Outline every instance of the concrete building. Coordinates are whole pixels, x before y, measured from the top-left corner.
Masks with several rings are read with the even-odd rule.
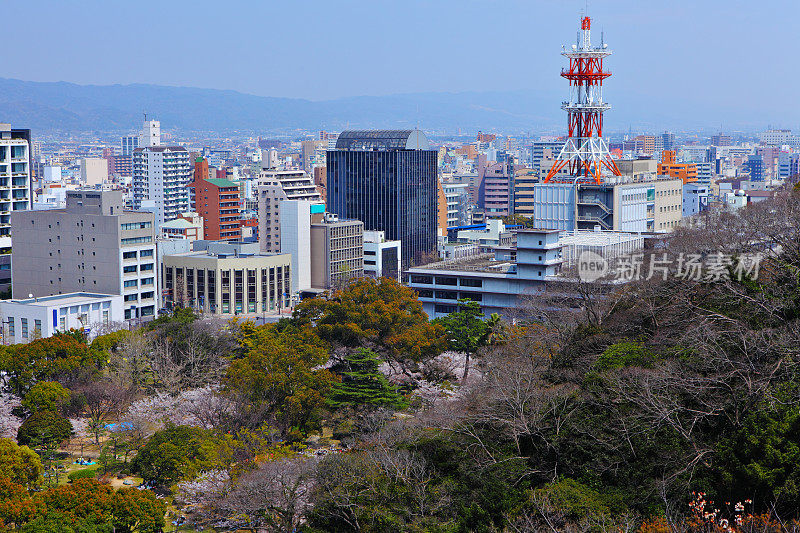
[[[102,158],[84,158],[81,162],[81,181],[84,186],[95,187],[93,186],[101,185],[108,180],[109,172],[107,160]]]
[[[443,182],[442,186],[444,194],[446,206],[446,227],[453,227],[468,224],[470,219],[469,184],[465,183],[451,183]]]
[[[542,183],[535,186],[534,225],[568,231],[599,228],[605,230],[636,232],[668,231],[680,217],[681,193],[682,182],[679,178],[638,182],[593,184]],[[656,196],[656,183],[660,192],[667,191],[662,195]],[[656,212],[660,216],[656,222]],[[666,224],[660,228],[655,225]]]
[[[694,183],[683,184],[682,193],[682,217],[689,217],[697,214],[708,208],[709,202],[709,186],[704,184]]]
[[[397,240],[386,240],[384,231],[365,231],[363,235],[363,263],[364,275],[369,277],[378,278],[384,277],[396,280],[401,282],[401,241]]]
[[[31,143],[30,129],[12,129],[10,124],[0,122],[0,246],[6,246],[2,241],[2,237],[8,237],[11,232],[11,213],[31,209],[33,202],[33,185]]]
[[[311,270],[311,222],[313,216],[321,217],[325,210],[324,205],[308,200],[283,200],[280,204],[279,215],[280,241],[278,251],[291,255],[292,273],[292,294],[307,290],[312,287]]]
[[[311,288],[328,290],[341,288],[351,279],[364,276],[364,225],[361,221],[353,220],[341,220],[337,215],[330,213],[325,213],[321,220],[311,223],[310,227],[311,245]]]
[[[638,159],[626,159],[614,160],[621,174],[629,180],[634,180],[653,179],[656,175],[658,171],[658,163],[655,159],[649,158],[642,158]]]
[[[759,137],[761,144],[772,146],[792,145],[794,138],[790,129],[770,129],[760,133]]]
[[[694,163],[678,163],[676,160],[676,151],[666,150],[662,152],[662,161],[658,167],[658,176],[666,176],[677,179],[681,179],[684,184],[691,182],[697,181],[698,177],[697,165]]]
[[[133,135],[129,136],[121,136],[121,156],[132,156],[135,149],[139,147],[139,135]]]
[[[38,338],[47,338],[58,332],[65,332],[71,329],[82,330],[90,340],[103,333],[108,326],[123,321],[123,296],[84,292],[78,292],[41,297],[0,301],[0,320],[2,324],[1,331],[3,344],[12,344],[27,343]]]
[[[193,181],[188,184],[193,209],[201,216],[204,226],[204,238],[210,240],[238,241],[241,237],[241,203],[239,193],[239,184],[226,179],[209,178],[207,160],[200,158],[195,163],[195,171]]]
[[[278,312],[291,306],[291,257],[287,254],[253,254],[239,252],[236,247],[232,247],[232,253],[224,253],[212,247],[207,250],[163,256],[161,273],[166,307],[190,307],[202,313],[220,317],[247,316]]]
[[[62,166],[55,166],[46,165],[43,169],[43,176],[44,182],[51,183],[60,183],[62,180]]]
[[[531,169],[516,169],[514,179],[514,214],[523,216],[532,217],[535,209],[535,186],[540,180],[535,170]]]
[[[513,315],[514,310],[527,298],[534,297],[544,291],[546,282],[560,272],[562,260],[562,246],[559,240],[559,230],[520,230],[517,235],[516,261],[494,260],[490,253],[459,260],[450,260],[407,269],[404,273],[405,282],[416,290],[424,310],[430,318],[437,318],[457,310],[458,299],[469,299],[480,304],[482,312],[487,316],[496,312],[507,317]]]
[[[204,226],[202,217],[197,212],[187,212],[180,215],[175,219],[164,223],[159,227],[162,239],[186,239],[190,241],[204,240]]]
[[[275,253],[281,251],[281,237],[279,203],[285,200],[305,200],[314,203],[322,203],[322,199],[311,177],[302,170],[284,170],[284,171],[265,169],[259,173],[257,190],[258,236],[262,253]]]
[[[189,193],[187,186],[192,181],[192,170],[187,149],[180,146],[156,146],[139,147],[134,151],[133,164],[133,205],[136,210],[148,204],[153,206],[156,226],[160,226],[163,222],[175,219],[182,213],[190,210]]]
[[[74,292],[95,292],[123,296],[124,319],[155,316],[157,292],[154,219],[152,213],[125,210],[121,191],[77,190],[67,192],[66,208],[40,211],[23,211],[12,214],[13,264],[13,294],[17,299],[32,294],[37,297]]]
[[[161,141],[160,122],[153,120],[149,121],[145,120],[142,131],[139,137],[138,147],[155,147],[161,145]]]
[[[654,217],[653,228],[655,232],[661,233],[673,231],[680,223],[682,218],[683,190],[684,183],[680,180],[670,179],[672,180],[657,180],[653,183],[655,195],[655,200],[653,208]]]
[[[514,202],[513,194],[514,190],[514,166],[505,162],[490,164],[485,168],[479,191],[479,199],[478,206],[484,210],[487,217],[501,217],[513,214]]]
[[[510,246],[513,242],[513,236],[512,232],[506,230],[505,225],[501,219],[489,219],[482,227],[459,230],[457,233],[457,241],[463,243],[475,243],[482,247],[487,247]]]

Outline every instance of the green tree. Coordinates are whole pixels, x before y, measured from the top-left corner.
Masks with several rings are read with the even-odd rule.
[[[331,372],[321,367],[328,359],[327,345],[307,326],[298,328],[291,326],[280,332],[273,324],[253,329],[241,342],[246,352],[243,357],[232,362],[224,376],[224,391],[240,403],[241,409],[249,418],[248,425],[258,427],[265,421],[286,432],[293,427],[304,429],[309,428],[318,422],[328,389],[335,379]]]
[[[466,380],[469,374],[471,357],[479,348],[488,344],[490,330],[486,321],[482,320],[483,315],[479,303],[466,299],[460,299],[457,310],[444,317],[439,318],[434,321],[443,327],[448,345],[451,350],[465,353],[465,367],[462,379]]]
[[[55,412],[60,411],[61,407],[70,399],[70,391],[62,386],[58,382],[50,381],[40,381],[31,387],[25,395],[22,401],[22,405],[28,412],[33,413],[41,411],[51,411]]]
[[[131,462],[131,471],[140,475],[146,482],[155,484],[161,487],[168,487],[181,480],[194,476],[198,471],[208,460],[208,451],[204,444],[207,437],[205,430],[196,427],[171,425],[164,429],[153,434]]]
[[[70,438],[73,433],[73,427],[69,420],[55,412],[49,411],[39,411],[28,417],[18,429],[17,440],[21,445],[27,445],[31,444],[35,446],[53,444],[58,444]]]
[[[40,480],[43,469],[39,455],[37,454],[27,446],[20,446],[12,440],[4,438],[0,440],[0,477],[8,478],[13,483],[23,485],[30,488],[38,484]]]
[[[378,279],[360,278],[341,290],[335,292],[330,299],[318,298],[304,300],[295,309],[292,322],[302,325],[315,324],[320,336],[327,341],[351,348],[371,346],[389,358],[401,362],[418,362],[440,354],[443,347],[441,328],[430,322],[413,290],[392,279],[384,278]]]
[[[366,349],[359,349],[354,352],[348,353],[342,362],[337,364],[333,369],[341,375],[341,382],[334,382],[331,386],[327,401],[329,406],[333,408],[365,406],[370,407],[385,407],[403,408],[408,404],[403,397],[379,369],[380,361],[376,353]]]
[[[62,378],[82,369],[92,369],[96,370],[102,366],[104,359],[95,352],[91,351],[86,344],[67,334],[61,334],[46,338],[38,339],[27,344],[15,346],[13,352],[6,356],[5,367],[12,392],[20,396],[24,395],[37,381]]]

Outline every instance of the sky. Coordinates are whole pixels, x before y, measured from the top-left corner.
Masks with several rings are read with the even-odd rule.
[[[205,1],[28,0],[2,2],[5,53],[0,56],[0,76],[33,81],[66,81],[84,84],[118,84],[141,83],[237,90],[252,94],[325,100],[349,96],[431,92],[504,91],[567,91],[558,73],[566,61],[560,55],[561,45],[573,43],[586,0],[379,0]],[[782,105],[797,106],[796,88],[800,83],[796,43],[800,6],[798,0],[661,0],[594,0],[587,2],[596,40],[601,29],[614,55],[606,62],[613,74],[606,87],[619,98],[652,99],[654,106],[702,105],[712,98],[718,106],[734,108],[746,106],[773,110],[776,117]]]

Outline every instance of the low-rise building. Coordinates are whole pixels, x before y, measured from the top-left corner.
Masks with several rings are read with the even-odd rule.
[[[161,271],[166,307],[190,307],[201,313],[224,317],[278,312],[291,306],[291,257],[287,254],[259,254],[243,253],[235,245],[229,245],[231,253],[226,253],[227,249],[209,245],[209,249],[164,256]]]
[[[90,339],[102,333],[114,323],[120,323],[124,320],[123,297],[119,295],[113,295],[83,292],[77,292],[41,297],[0,301],[0,318],[2,322],[2,338],[4,344],[26,343],[36,339],[50,337],[58,331],[63,332],[73,329],[82,330]]]
[[[400,281],[401,265],[401,241],[397,240],[386,240],[384,231],[365,231],[363,235],[363,267],[364,275],[375,278],[385,277]]]
[[[441,317],[456,310],[460,299],[469,299],[480,304],[482,312],[486,315],[497,312],[508,317],[526,299],[544,291],[546,281],[559,273],[562,261],[562,245],[559,241],[559,230],[541,229],[522,229],[517,232],[516,260],[494,260],[494,254],[485,254],[457,260],[449,260],[408,269],[404,273],[404,278],[408,285],[416,290],[425,312],[432,318]]]

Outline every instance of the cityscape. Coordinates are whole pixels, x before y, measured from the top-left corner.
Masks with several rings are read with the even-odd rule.
[[[495,47],[475,85],[423,85],[435,71],[421,59],[416,83],[404,85],[372,61],[398,31],[385,17],[407,22],[412,10],[439,15],[443,6],[372,7],[352,14],[364,35],[338,35],[309,22],[329,49],[340,45],[338,77],[307,56],[316,84],[299,90],[304,70],[286,59],[309,46],[285,39],[283,26],[264,36],[272,52],[238,82],[227,66],[208,64],[204,77],[214,89],[192,87],[195,73],[173,64],[165,37],[147,70],[89,67],[92,74],[38,72],[29,79],[0,78],[0,530],[18,531],[472,532],[597,531],[800,532],[800,131],[793,91],[769,76],[697,84],[689,90],[678,77],[692,76],[690,57],[724,29],[695,34],[685,5],[667,13],[626,3],[487,3],[481,48]],[[528,9],[540,10],[539,28],[522,39],[531,63],[502,77],[510,37],[492,23]],[[208,27],[201,33],[234,56],[256,37]],[[438,55],[435,72],[461,84],[462,59]],[[477,8],[469,1],[460,14],[451,3],[442,39]],[[673,52],[655,45],[667,23],[678,21],[677,43]],[[409,42],[399,70],[437,47]],[[637,39],[662,17],[647,63]],[[785,20],[767,28],[759,12],[757,33],[783,40]],[[259,94],[247,84],[284,77],[287,84]],[[297,15],[276,8],[264,30]],[[532,75],[537,89],[523,93],[516,83]],[[752,90],[765,95],[760,103],[739,98]],[[727,6],[698,6],[698,18]],[[52,25],[63,6],[41,20]],[[97,38],[117,42],[105,27]],[[799,6],[784,5],[787,21]]]

